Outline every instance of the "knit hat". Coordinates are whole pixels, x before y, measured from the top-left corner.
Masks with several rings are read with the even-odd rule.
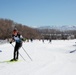
[[[14,28],[13,32],[18,32],[17,28]]]

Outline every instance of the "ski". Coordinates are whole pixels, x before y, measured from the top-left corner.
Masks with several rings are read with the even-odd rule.
[[[22,60],[13,61],[7,60],[5,61],[0,61],[0,63],[13,63],[20,62]]]
[[[76,50],[72,50],[72,51],[69,52],[72,53],[76,51]]]
[[[0,50],[1,53],[3,51],[1,50]]]

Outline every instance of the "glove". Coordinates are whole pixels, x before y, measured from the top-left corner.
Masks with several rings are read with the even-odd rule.
[[[11,40],[10,45],[12,42]]]

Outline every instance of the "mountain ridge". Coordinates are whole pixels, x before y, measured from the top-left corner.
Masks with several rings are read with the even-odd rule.
[[[41,26],[36,28],[41,29],[57,29],[62,31],[62,30],[66,31],[64,30],[76,30],[76,25],[70,25],[66,26],[68,25],[65,25],[61,26]]]

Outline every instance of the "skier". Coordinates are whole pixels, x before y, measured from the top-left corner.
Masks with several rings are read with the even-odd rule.
[[[12,61],[17,61],[19,56],[19,50],[22,45],[22,41],[24,41],[23,37],[22,36],[18,31],[16,28],[13,30],[12,36],[12,40],[10,41],[10,45],[14,40],[16,43],[14,48],[13,59],[9,60]]]
[[[51,37],[49,40],[50,44],[52,40],[51,41]]]

